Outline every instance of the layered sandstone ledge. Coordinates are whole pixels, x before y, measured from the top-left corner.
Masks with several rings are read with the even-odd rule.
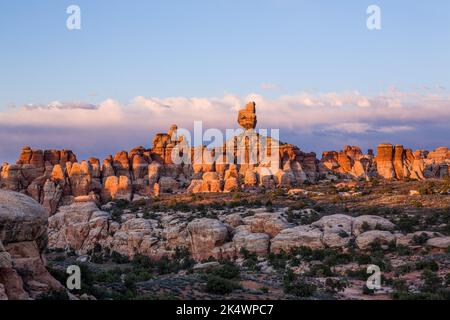
[[[20,192],[30,196],[43,205],[49,215],[55,214],[59,206],[78,202],[95,201],[104,203],[116,199],[135,200],[160,193],[187,192],[191,193],[224,192],[253,189],[270,189],[282,187],[293,187],[306,182],[316,182],[320,180],[336,180],[340,178],[350,178],[370,180],[375,178],[394,179],[408,179],[444,178],[449,176],[450,150],[445,146],[430,152],[419,150],[414,152],[399,145],[379,144],[376,155],[370,150],[364,155],[360,148],[347,146],[340,152],[332,151],[324,152],[321,161],[318,160],[315,153],[305,153],[295,146],[279,142],[275,145],[271,139],[267,137],[268,153],[278,153],[280,159],[275,163],[265,163],[260,154],[255,161],[250,161],[247,147],[239,148],[234,144],[231,152],[235,158],[245,159],[240,164],[225,162],[225,155],[228,145],[224,145],[224,154],[216,155],[214,151],[203,148],[186,148],[195,162],[191,164],[174,164],[172,160],[173,151],[186,144],[183,138],[176,135],[177,128],[174,124],[168,132],[155,135],[152,148],[137,147],[128,152],[122,151],[108,157],[102,161],[93,157],[79,162],[71,150],[35,150],[24,146],[16,164],[3,164],[0,168],[0,188]],[[238,113],[238,122],[245,131],[243,135],[235,137],[235,141],[245,138],[261,138],[254,131],[257,121],[255,103],[250,103]],[[206,161],[214,156],[216,161]]]

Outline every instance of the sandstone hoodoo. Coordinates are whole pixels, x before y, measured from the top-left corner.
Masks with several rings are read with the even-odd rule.
[[[291,297],[284,280],[289,270],[322,287],[331,281],[322,281],[324,277],[344,280],[352,285],[351,290],[337,293],[350,296],[362,282],[351,278],[356,274],[366,273],[366,265],[379,264],[401,274],[404,260],[415,267],[406,278],[418,278],[411,286],[417,288],[421,279],[417,272],[426,262],[421,256],[429,254],[439,256],[437,267],[442,274],[449,268],[445,256],[450,247],[447,209],[450,205],[448,179],[450,159],[448,148],[439,148],[431,152],[420,150],[413,151],[401,145],[380,144],[375,152],[368,150],[366,154],[358,146],[346,146],[340,151],[325,151],[320,161],[314,153],[306,153],[295,146],[258,133],[255,103],[251,102],[238,112],[238,123],[242,129],[220,147],[212,149],[201,146],[191,147],[175,124],[165,133],[156,134],[151,148],[140,146],[108,156],[102,161],[95,158],[79,161],[71,150],[35,150],[24,146],[16,164],[2,164],[0,181],[0,299],[31,299],[65,293],[72,299],[112,298],[154,294],[155,288],[168,288],[164,281],[176,281],[175,296],[210,286],[213,280],[228,281],[215,274],[232,277],[244,284],[258,282],[271,285],[270,297]],[[85,290],[90,293],[67,292],[52,275],[62,281],[68,264],[82,264],[96,275],[95,285]],[[208,283],[199,285],[199,272],[204,274]],[[180,290],[180,286],[192,286],[187,290]],[[330,295],[328,287],[321,290]]]
[[[232,192],[240,190],[267,190],[281,187],[286,188],[298,186],[306,182],[317,182],[321,180],[352,179],[370,180],[374,178],[380,178],[388,180],[442,178],[449,177],[450,153],[448,148],[442,147],[430,152],[419,150],[414,152],[400,145],[380,144],[375,156],[371,149],[365,155],[358,146],[345,146],[342,151],[325,151],[320,162],[314,153],[305,153],[295,146],[261,136],[255,130],[257,124],[256,105],[253,101],[238,113],[238,124],[244,129],[244,133],[225,143],[219,152],[201,147],[189,147],[183,136],[177,136],[177,125],[172,125],[167,133],[156,134],[151,149],[140,146],[129,151],[121,151],[101,161],[95,158],[79,161],[71,150],[35,150],[28,147],[23,148],[16,164],[2,163],[0,178],[0,188],[27,194],[43,205],[49,216],[56,213],[58,207],[76,202],[93,201],[100,203],[112,200],[123,199],[128,201],[163,193],[205,193]],[[173,154],[190,156],[191,162],[178,164],[173,162]],[[257,145],[262,148],[254,153],[250,145]],[[232,161],[227,158],[231,153]]]
[[[410,149],[406,149],[401,145],[394,145],[387,143],[378,145],[376,157],[370,149],[367,154],[363,154],[359,147],[351,146],[345,146],[344,150],[339,152],[333,151],[324,152],[321,160],[321,164],[325,169],[325,174],[333,173],[343,177],[369,180],[372,178],[380,178],[388,180],[401,180],[405,179],[422,180],[429,178],[443,179],[449,176],[449,168],[450,158],[445,148],[439,148],[431,152],[421,150],[413,151]]]
[[[255,102],[249,102],[246,106],[246,108],[239,111],[238,116],[238,122],[240,126],[246,130],[255,129],[256,127],[257,121],[256,110],[256,106]]]

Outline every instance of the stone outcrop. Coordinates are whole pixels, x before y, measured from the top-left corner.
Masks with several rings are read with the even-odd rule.
[[[79,162],[71,150],[46,150],[32,149],[28,146],[23,148],[15,164],[3,163],[0,168],[0,188],[27,194],[43,205],[49,216],[55,214],[59,206],[82,201],[98,200],[104,202],[121,199],[130,201],[134,199],[167,193],[207,193],[261,190],[268,190],[276,188],[292,188],[307,182],[315,182],[322,179],[349,178],[367,180],[375,178],[392,179],[410,179],[445,178],[449,176],[450,160],[450,150],[444,146],[430,152],[419,150],[414,152],[400,145],[382,144],[378,146],[376,156],[370,149],[365,155],[358,146],[345,146],[342,151],[325,151],[320,162],[314,153],[303,152],[296,146],[259,135],[255,130],[257,122],[255,102],[250,102],[238,113],[238,123],[244,129],[243,133],[230,139],[220,148],[210,150],[203,146],[190,147],[184,137],[178,135],[178,127],[172,124],[167,133],[159,133],[154,136],[152,148],[139,146],[129,151],[121,151],[102,160],[94,158]],[[184,161],[174,161],[175,157]]]
[[[364,250],[370,248],[371,244],[376,243],[378,243],[382,245],[387,245],[392,242],[395,243],[396,237],[391,232],[387,231],[372,230],[363,233],[357,236],[356,241],[357,247]]]
[[[257,123],[256,110],[256,106],[255,102],[250,102],[246,105],[245,109],[240,110],[238,114],[238,124],[246,130],[252,129],[255,129]]]
[[[387,249],[390,244],[414,245],[414,237],[423,233],[403,234],[395,232],[395,225],[383,217],[371,215],[354,217],[342,214],[325,215],[315,222],[307,225],[296,225],[286,221],[286,208],[276,212],[268,212],[262,208],[253,210],[249,215],[242,213],[219,213],[217,218],[205,218],[194,213],[176,212],[169,214],[156,214],[147,219],[142,212],[127,212],[118,217],[113,215],[114,207],[104,206],[106,211],[100,210],[94,202],[81,202],[60,207],[57,213],[49,218],[49,229],[48,233],[49,247],[75,251],[78,255],[90,254],[98,245],[107,252],[117,252],[130,258],[136,255],[145,255],[155,259],[174,254],[179,247],[187,249],[195,260],[234,258],[241,256],[244,249],[259,256],[264,256],[270,253],[288,252],[299,247],[308,247],[312,249],[329,248],[345,250],[353,241],[359,250],[370,250],[373,244],[378,244]],[[439,250],[445,250],[449,240],[440,234],[429,232],[427,246]],[[301,214],[308,214],[308,210],[303,210]]]
[[[213,255],[212,253],[215,247],[218,247],[224,244],[228,234],[228,230],[224,224],[218,220],[204,218],[195,220],[189,223],[187,227],[191,244],[191,248],[192,254],[194,258],[199,260],[208,258]]]
[[[408,178],[410,179],[421,180],[428,178],[444,178],[449,176],[449,172],[450,158],[448,148],[444,147],[439,148],[431,152],[420,150],[415,151],[405,148],[401,145],[394,145],[387,143],[378,145],[376,157],[370,149],[365,156],[358,147],[350,146],[346,146],[343,151],[338,152],[334,151],[327,151],[323,153],[321,161],[321,171],[324,175],[330,173],[348,178],[353,178],[369,180],[373,178],[380,178],[388,180],[400,180]]]
[[[10,191],[0,190],[0,298],[15,300],[31,299],[49,291],[63,289],[62,285],[51,276],[46,269],[46,262],[43,253],[47,246],[47,214],[41,205],[32,199],[22,194]],[[29,154],[24,154],[24,160],[28,159]]]
[[[287,252],[291,250],[302,246],[307,247],[314,249],[319,249],[324,247],[324,246],[321,240],[322,238],[322,232],[318,229],[314,228],[310,226],[297,226],[297,227],[286,229],[280,232],[276,237],[271,240],[271,252],[278,253],[282,251]]]

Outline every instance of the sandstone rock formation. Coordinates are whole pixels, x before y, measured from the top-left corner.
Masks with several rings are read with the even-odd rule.
[[[442,147],[430,152],[419,150],[414,152],[410,149],[406,149],[401,145],[394,145],[387,143],[378,145],[376,157],[370,149],[365,156],[358,147],[346,146],[342,152],[330,151],[324,152],[321,159],[322,171],[323,174],[332,173],[347,177],[369,180],[372,178],[382,178],[388,180],[400,180],[408,178],[418,180],[422,180],[428,178],[444,178],[449,176],[449,170],[450,156],[446,147]]]
[[[250,102],[238,113],[238,122],[245,132],[229,140],[220,148],[210,150],[203,146],[189,147],[183,136],[179,136],[177,125],[172,125],[167,133],[156,134],[151,149],[139,146],[129,151],[121,151],[102,160],[94,158],[79,162],[71,150],[41,150],[24,147],[21,152],[16,164],[3,163],[0,168],[0,188],[27,194],[43,205],[49,216],[55,214],[58,207],[76,202],[93,200],[105,202],[118,199],[131,200],[163,193],[204,193],[229,192],[261,189],[292,188],[306,182],[313,182],[324,179],[350,178],[368,180],[375,178],[392,179],[410,179],[445,178],[449,176],[450,164],[450,150],[445,146],[430,152],[419,150],[414,152],[400,145],[382,144],[378,145],[376,157],[370,149],[365,155],[358,146],[345,146],[342,151],[325,151],[320,162],[314,153],[305,153],[296,146],[259,135],[255,130],[257,122],[255,102]],[[189,161],[173,163],[174,157]]]
[[[246,130],[252,129],[255,129],[257,123],[256,110],[256,106],[255,102],[250,102],[246,105],[245,109],[240,110],[238,116],[238,124]]]
[[[34,298],[47,291],[62,289],[62,285],[51,276],[45,268],[46,262],[43,253],[47,246],[47,215],[44,209],[34,200],[22,194],[9,191],[0,190],[0,296],[12,300],[21,299],[19,300]]]

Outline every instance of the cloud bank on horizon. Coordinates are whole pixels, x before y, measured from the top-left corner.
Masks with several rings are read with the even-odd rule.
[[[281,140],[297,145],[304,151],[340,150],[345,144],[358,145],[364,149],[373,148],[380,142],[398,143],[414,149],[432,149],[439,146],[447,146],[450,133],[450,96],[436,93],[419,93],[403,92],[393,88],[389,92],[373,96],[362,95],[358,92],[322,93],[301,93],[270,98],[257,94],[242,96],[230,94],[219,97],[190,98],[184,97],[159,98],[138,96],[127,103],[121,103],[113,99],[108,99],[96,105],[87,103],[65,103],[56,101],[48,104],[35,104],[9,108],[0,112],[0,160],[12,162],[16,159],[21,147],[25,145],[42,149],[72,149],[82,160],[92,155],[101,158],[121,150],[127,150],[139,145],[150,147],[152,136],[158,132],[166,132],[171,124],[191,130],[195,121],[203,121],[203,128],[218,128],[222,130],[236,128],[237,111],[249,100],[257,102],[258,128],[280,129]]]

